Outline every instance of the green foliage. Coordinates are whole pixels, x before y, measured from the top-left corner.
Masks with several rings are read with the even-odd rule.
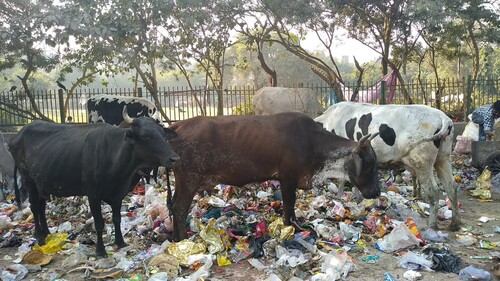
[[[55,79],[74,85],[90,87],[111,86],[133,86],[136,73],[140,73],[137,84],[153,92],[161,86],[182,85],[215,85],[225,83],[260,87],[269,84],[268,77],[257,59],[257,41],[261,40],[263,54],[270,67],[276,71],[280,85],[322,83],[322,78],[311,70],[311,64],[333,72],[347,83],[354,83],[359,75],[354,65],[336,56],[336,46],[340,39],[339,32],[344,28],[349,36],[358,40],[382,54],[391,54],[386,59],[398,66],[405,79],[415,78],[432,79],[438,77],[462,77],[472,75],[500,76],[499,25],[499,11],[484,0],[408,1],[338,0],[318,1],[302,0],[280,1],[276,0],[250,1],[233,0],[223,1],[180,0],[176,1],[154,0],[105,0],[85,1],[75,0],[47,1],[8,0],[0,2],[0,92],[20,83],[19,77],[27,75],[28,89],[53,88]],[[364,65],[364,82],[377,81],[381,75],[381,60]],[[324,41],[323,50],[310,51],[303,48],[305,35],[317,32]],[[247,31],[256,36],[234,36],[238,32]]]
[[[255,113],[252,101],[248,101],[246,102],[241,104],[237,106],[232,108],[232,114],[235,115],[254,115]]]

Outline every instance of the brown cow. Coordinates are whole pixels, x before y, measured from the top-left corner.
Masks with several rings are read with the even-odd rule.
[[[241,186],[245,184],[273,179],[280,181],[285,219],[285,224],[290,225],[295,218],[294,208],[297,188],[308,189],[321,184],[328,178],[335,178],[348,180],[358,187],[365,198],[376,198],[380,193],[377,174],[376,157],[369,141],[375,136],[368,136],[357,142],[336,135],[327,131],[303,113],[290,112],[266,116],[240,116],[196,117],[178,122],[170,126],[178,134],[177,138],[170,141],[173,148],[180,157],[174,166],[176,190],[173,200],[174,206],[174,240],[178,241],[186,237],[186,228],[185,221],[195,193],[211,189],[219,183]]]

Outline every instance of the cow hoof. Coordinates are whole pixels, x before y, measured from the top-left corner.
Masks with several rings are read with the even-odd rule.
[[[98,248],[96,251],[96,257],[99,258],[106,258],[107,256],[107,254],[104,249],[99,250]]]
[[[41,246],[45,245],[45,238],[47,237],[43,236],[45,237],[36,237],[36,240],[39,246]]]
[[[116,247],[119,249],[123,248],[128,246],[129,245],[124,242],[120,242],[122,243],[115,243]]]

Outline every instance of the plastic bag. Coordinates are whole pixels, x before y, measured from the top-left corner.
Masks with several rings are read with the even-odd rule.
[[[434,242],[445,242],[449,235],[448,233],[444,233],[440,231],[437,232],[431,228],[429,228],[424,232],[424,236],[423,237],[425,241]]]
[[[472,153],[472,139],[468,137],[466,137],[462,135],[463,136],[457,136],[456,140],[457,140],[455,147],[453,151],[455,154],[460,155],[467,155]]]
[[[412,270],[421,270],[432,271],[431,268],[433,264],[434,263],[430,260],[426,259],[426,257],[410,251],[404,255],[400,258],[398,263],[400,267],[406,268]]]
[[[470,265],[470,266],[463,268],[459,273],[459,279],[462,280],[469,280],[484,281],[488,281],[492,279],[491,275],[489,272],[482,269],[475,268],[474,266]]]
[[[478,197],[481,199],[486,200],[491,198],[491,188],[492,190],[491,181],[491,171],[487,168],[486,167],[478,178],[477,177],[476,184],[476,189],[474,189],[470,191],[472,196]]]
[[[496,193],[500,193],[500,173],[497,173],[491,180],[491,185],[492,191]]]
[[[393,252],[405,248],[413,246],[418,246],[421,242],[410,230],[405,224],[401,224],[396,226],[391,233],[378,240],[376,245],[379,250],[386,252]]]
[[[468,122],[464,129],[463,134],[462,132],[462,137],[466,137],[474,141],[478,141],[479,130],[479,126],[473,122],[471,121],[469,122]]]
[[[59,233],[55,234],[49,234],[46,238],[46,244],[42,246],[36,245],[33,248],[33,250],[39,251],[45,254],[51,254],[59,252],[62,248],[66,242],[68,235],[67,233]]]
[[[28,274],[28,270],[24,265],[18,264],[10,264],[5,270],[0,268],[0,279],[6,281],[16,281],[24,279],[24,277]]]
[[[349,255],[345,252],[338,254],[333,251],[325,255],[323,262],[321,266],[321,272],[325,274],[330,279],[319,279],[322,280],[336,280],[341,278],[345,279],[350,271],[356,270],[357,268],[352,259]]]
[[[448,272],[457,273],[460,271],[461,264],[462,262],[460,258],[452,253],[446,248],[427,247],[424,252],[432,257],[433,264],[432,269],[438,271],[444,271]]]

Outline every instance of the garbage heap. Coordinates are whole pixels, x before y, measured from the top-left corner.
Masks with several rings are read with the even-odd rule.
[[[306,191],[298,190],[296,207],[297,225],[285,227],[282,217],[282,200],[278,181],[269,181],[240,187],[218,184],[212,194],[202,194],[195,197],[187,223],[190,227],[189,238],[179,242],[172,242],[171,237],[173,227],[167,203],[167,182],[161,179],[155,184],[138,184],[122,205],[122,231],[129,246],[119,250],[107,245],[108,258],[100,259],[93,258],[95,234],[88,204],[84,197],[56,198],[48,203],[47,215],[51,232],[44,247],[36,245],[32,235],[34,224],[29,208],[18,210],[14,204],[6,202],[0,204],[0,247],[18,247],[15,255],[2,258],[9,264],[0,269],[1,280],[21,280],[30,272],[36,279],[65,280],[65,276],[76,273],[81,278],[131,280],[202,280],[217,276],[224,268],[236,263],[247,263],[261,274],[263,280],[333,280],[344,279],[357,270],[360,263],[377,264],[385,253],[397,256],[399,267],[405,268],[404,279],[415,280],[421,278],[423,272],[442,271],[456,273],[462,281],[477,278],[491,278],[490,272],[467,265],[447,247],[448,233],[426,229],[429,204],[412,197],[411,174],[405,170],[402,174],[386,173],[381,176],[381,184],[384,191],[378,199],[355,198],[350,190],[338,195],[335,183],[329,181],[324,187]],[[475,182],[480,173],[468,164],[471,160],[455,155],[454,162],[454,179],[462,192],[484,189],[485,183],[476,188]],[[486,240],[479,241],[465,228],[455,238],[466,247],[476,243],[493,250],[496,244]],[[103,204],[103,213],[106,223],[105,241],[112,245],[113,231],[110,206]],[[440,201],[438,218],[444,222],[452,218],[448,198]],[[62,263],[60,268],[49,268],[54,255],[61,255]],[[482,200],[490,200],[485,192],[475,191]],[[498,252],[492,251],[485,259],[498,259]],[[383,276],[387,280],[395,280],[389,271]],[[488,182],[487,174],[480,180]]]

